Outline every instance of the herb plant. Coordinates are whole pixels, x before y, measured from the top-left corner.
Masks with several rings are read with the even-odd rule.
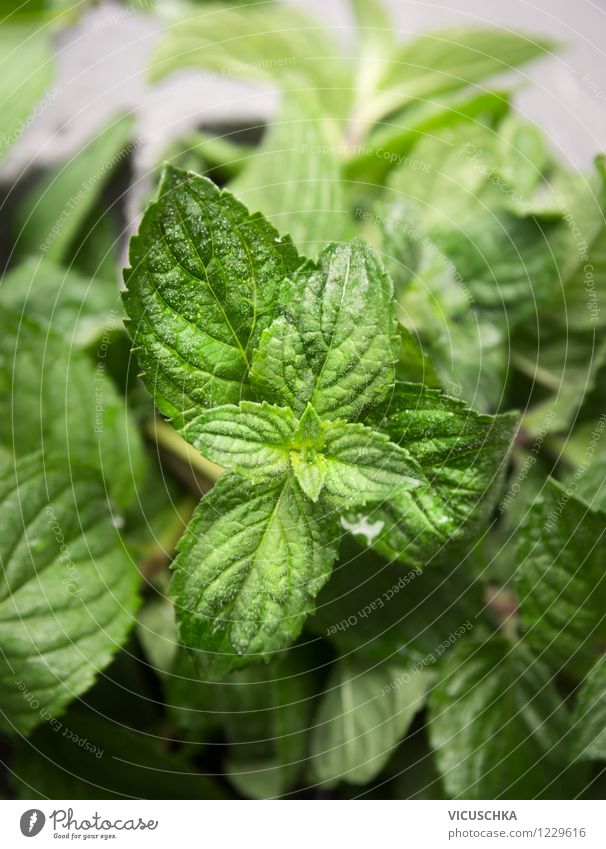
[[[359,38],[355,57],[295,8],[269,3],[195,10],[184,7],[159,44],[149,74],[156,81],[185,65],[272,84],[280,90],[279,112],[263,134],[199,131],[177,139],[163,157],[130,240],[128,266],[119,285],[119,231],[126,160],[138,162],[133,120],[121,115],[68,162],[34,182],[10,216],[15,245],[0,288],[0,387],[6,411],[0,423],[0,729],[9,767],[3,790],[21,798],[371,796],[401,798],[515,798],[595,796],[603,792],[606,703],[606,592],[602,564],[606,522],[603,309],[606,171],[601,156],[590,176],[573,172],[558,162],[539,128],[520,117],[507,90],[490,87],[489,77],[549,52],[548,41],[499,30],[452,29],[401,42],[378,2],[351,0]],[[18,105],[2,116],[4,138],[17,139]],[[49,10],[12,24],[27,31],[48,21]],[[32,103],[42,94],[37,73],[31,77]]]

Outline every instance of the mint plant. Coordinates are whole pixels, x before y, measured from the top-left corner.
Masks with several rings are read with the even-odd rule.
[[[290,241],[207,179],[166,168],[157,199],[148,208],[132,245],[125,303],[133,339],[145,368],[144,381],[183,436],[204,456],[228,470],[195,513],[179,548],[173,585],[183,643],[198,651],[203,667],[214,677],[273,656],[296,638],[337,556],[341,530],[338,516],[357,508],[392,509],[405,515],[416,508],[439,523],[440,485],[423,472],[430,460],[414,438],[426,436],[414,388],[395,380],[400,342],[392,283],[372,250],[361,242],[327,245],[316,262],[299,257]],[[472,463],[463,470],[471,490],[473,477],[497,476],[516,423],[485,417],[474,422],[474,438],[480,446],[481,470]],[[387,542],[406,555],[406,528],[400,540]],[[455,417],[452,411],[434,417],[434,426]],[[470,439],[463,438],[454,451],[469,450]]]
[[[0,794],[21,798],[361,798],[598,798],[604,794],[606,692],[603,542],[606,525],[603,307],[606,187],[603,156],[586,175],[562,164],[552,141],[513,106],[515,93],[491,77],[547,55],[554,45],[533,35],[465,26],[401,38],[378,0],[350,0],[357,42],[345,49],[330,31],[290,4],[270,3],[176,9],[149,62],[152,84],[185,67],[271,85],[279,96],[278,109],[261,134],[242,117],[233,133],[204,125],[175,139],[155,163],[134,117],[118,115],[67,160],[6,189],[6,271],[0,284],[0,633],[0,744],[6,763]],[[46,79],[45,109],[52,109],[49,27],[68,26],[77,10],[42,0],[0,24],[0,51],[7,66],[0,157],[16,146]],[[161,1],[139,12],[162,16]]]

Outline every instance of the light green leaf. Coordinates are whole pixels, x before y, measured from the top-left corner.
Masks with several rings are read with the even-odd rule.
[[[135,148],[135,144],[132,140],[134,122],[128,117],[119,117],[92,139],[76,156],[43,178],[27,196],[17,213],[15,228],[18,252],[22,255],[43,253],[48,259],[58,263],[67,263],[80,246],[78,238],[84,224],[99,198],[110,176]]]
[[[207,176],[222,184],[235,177],[241,172],[254,148],[251,144],[240,143],[238,129],[234,128],[221,135],[217,135],[210,132],[200,131],[189,132],[173,141],[169,145],[159,156],[159,164],[167,162],[173,166]]]
[[[433,251],[447,258],[467,296],[469,307],[501,324],[505,321],[510,326],[522,323],[540,307],[550,303],[561,284],[578,268],[582,254],[579,249],[580,238],[591,244],[598,230],[601,211],[594,194],[600,190],[596,180],[554,169],[536,175],[537,182],[549,181],[549,190],[558,203],[541,218],[537,216],[535,191],[524,193],[501,177],[503,154],[498,133],[480,123],[454,126],[424,139],[414,148],[415,161],[423,162],[423,168],[415,169],[405,163],[390,176],[390,187],[406,199],[409,209],[407,227],[431,244]]]
[[[254,351],[250,373],[250,379],[253,390],[258,397],[276,401],[282,406],[290,406],[298,416],[302,413],[306,405],[305,399],[312,396],[314,385],[314,374],[308,362],[303,341],[295,327],[283,316],[279,316],[261,335],[258,348]]]
[[[439,95],[428,101],[412,102],[388,120],[375,126],[362,147],[353,148],[351,157],[344,163],[344,175],[346,179],[379,185],[384,185],[388,173],[402,164],[417,171],[427,170],[432,165],[417,156],[413,149],[419,141],[442,132],[447,128],[468,122],[474,123],[481,122],[492,126],[508,112],[510,95],[505,91],[480,91],[463,97],[459,92]]]
[[[6,414],[0,419],[0,442],[18,456],[42,449],[46,454],[57,453],[68,457],[72,467],[86,466],[98,470],[112,500],[122,509],[134,499],[135,482],[144,471],[145,463],[141,438],[131,418],[124,401],[117,393],[104,360],[100,359],[96,366],[80,351],[71,348],[64,339],[28,320],[3,309],[0,314],[0,396],[4,401]]]
[[[210,180],[166,166],[156,202],[150,204],[142,220],[138,236],[131,240],[130,267],[124,274],[127,285],[124,301],[145,381],[161,412],[177,418],[180,425],[206,407],[235,402],[252,397],[247,375],[252,352],[263,329],[271,323],[279,283],[301,264],[289,238],[283,239],[261,216],[251,214],[228,192],[219,190]]]
[[[577,678],[591,666],[603,648],[606,632],[606,577],[603,567],[603,547],[601,543],[606,527],[606,513],[591,509],[563,486],[553,480],[548,480],[539,498],[528,512],[518,532],[517,558],[518,562],[517,583],[521,622],[526,632],[526,640],[556,671],[565,668]]]
[[[309,397],[298,398],[302,402],[310,401],[320,417],[354,419],[384,399],[393,383],[399,348],[392,284],[372,250],[364,244],[357,242],[331,245],[321,253],[317,265],[307,264],[293,277],[289,288],[283,295],[287,317],[296,327],[303,340],[307,359],[315,378],[313,390]]]
[[[598,329],[585,333],[577,333],[549,325],[546,320],[539,337],[520,344],[512,358],[517,368],[552,391],[544,399],[531,407],[524,416],[524,428],[531,433],[537,433],[543,430],[553,433],[568,433],[578,418],[585,400],[596,387],[600,388],[599,381],[601,370],[606,363],[606,341],[597,333]]]
[[[205,671],[213,677],[221,677],[232,670],[274,657],[299,634],[306,616],[314,610],[314,598],[329,577],[339,542],[338,520],[308,500],[291,477],[282,483],[254,487],[235,475],[225,474],[202,501],[180,543],[172,589],[176,601],[181,640],[194,650]]]
[[[394,749],[406,733],[416,713],[423,705],[428,684],[428,673],[416,673],[391,662],[369,668],[359,663],[341,659],[336,664],[326,686],[316,719],[312,741],[312,769],[316,780],[322,784],[333,784],[341,780],[354,784],[366,784],[381,772]]]
[[[568,728],[568,718],[546,669],[523,645],[513,647],[499,637],[484,643],[467,639],[462,641],[448,657],[442,677],[430,695],[430,740],[448,795],[454,799],[499,799],[568,798],[560,780],[566,760],[562,742]]]
[[[71,269],[64,268],[48,260],[30,258],[14,268],[4,276],[0,285],[0,304],[16,313],[26,315],[59,334],[64,335],[69,342],[77,347],[84,347],[98,338],[99,334],[120,324],[121,307],[117,281],[113,283],[104,279],[91,279]]]
[[[367,421],[387,434],[393,442],[407,449],[421,468],[428,482],[425,486],[409,491],[400,490],[391,500],[372,511],[367,518],[370,523],[381,522],[371,544],[388,558],[397,557],[410,567],[421,568],[442,554],[447,545],[470,535],[491,512],[497,499],[510,447],[516,429],[517,417],[514,413],[495,416],[482,415],[470,409],[462,402],[417,384],[397,383],[391,399],[384,407],[374,411]]]
[[[532,123],[522,120],[515,114],[510,114],[500,123],[496,145],[496,158],[495,170],[513,191],[513,209],[524,215],[524,201],[529,201],[548,169],[550,157],[545,136],[541,129]],[[516,204],[516,199],[522,200],[522,204]]]
[[[0,121],[0,160],[4,157],[10,148],[17,143],[28,125],[31,114],[48,87],[53,75],[54,68],[52,45],[49,32],[46,28],[24,22],[12,23],[4,21],[0,30],[0,102],[2,106]],[[52,102],[52,93],[48,93],[46,100],[47,105]],[[43,108],[45,100],[38,107]]]
[[[555,203],[564,219],[564,225],[558,231],[558,240],[554,249],[557,257],[560,285],[554,288],[551,297],[544,307],[543,326],[549,321],[556,324],[561,332],[588,333],[599,328],[604,323],[604,312],[601,307],[606,279],[606,164],[603,154],[595,158],[595,169],[588,174],[556,170],[549,187]]]
[[[239,406],[229,405],[213,408],[202,413],[183,428],[182,435],[208,459],[235,472],[253,482],[276,482],[289,470],[289,453],[297,421],[292,411],[288,408],[243,401]]]
[[[318,454],[311,459],[305,456],[303,452],[291,452],[291,462],[293,470],[298,482],[306,496],[316,503],[323,488],[327,472],[327,462],[325,458],[322,454]]]
[[[346,94],[347,67],[340,57],[338,49],[326,28],[295,7],[265,3],[251,6],[244,11],[214,4],[201,11],[192,10],[167,29],[152,58],[150,74],[155,81],[168,73],[186,67],[209,69],[221,75],[281,85],[285,88],[316,88],[328,102],[341,101]]]
[[[324,428],[321,421],[312,406],[309,403],[298,424],[293,439],[291,457],[291,464],[296,477],[303,491],[312,501],[316,502],[323,487],[327,472],[327,462],[323,453],[324,445]]]
[[[507,365],[502,336],[493,323],[473,310],[473,295],[454,265],[437,243],[417,227],[422,217],[417,205],[398,195],[389,201],[377,205],[377,213],[372,213],[379,225],[384,263],[394,282],[398,304],[398,315],[404,332],[410,337],[420,339],[417,347],[425,357],[415,375],[410,367],[410,356],[400,363],[399,373],[404,379],[437,385],[467,401],[472,406],[481,410],[491,410],[498,406],[503,396]]]
[[[359,423],[353,424],[336,421],[324,424],[325,445],[323,451],[326,461],[326,473],[324,487],[325,496],[332,503],[341,508],[363,505],[369,502],[386,501],[401,491],[406,491],[422,486],[425,482],[423,472],[408,451],[389,441],[387,434],[379,433]]]
[[[261,211],[280,232],[290,234],[298,248],[308,256],[313,257],[329,242],[343,238],[349,219],[349,210],[345,200],[338,151],[344,145],[338,126],[323,111],[315,91],[288,91],[283,94],[280,108],[258,149],[250,158],[245,169],[229,187],[250,209]]]
[[[448,29],[423,34],[402,44],[393,52],[388,72],[381,78],[378,95],[369,99],[362,116],[369,124],[415,100],[430,99],[438,94],[463,89],[495,75],[508,71],[529,61],[547,55],[555,45],[546,39],[516,33],[508,29],[452,27]]]
[[[573,741],[572,746],[575,756],[583,760],[606,760],[606,657],[604,656],[598,660],[585,679],[579,691],[571,722],[573,730]]]
[[[2,728],[7,731],[26,733],[46,719],[59,715],[70,701],[87,690],[123,642],[135,620],[139,575],[123,548],[111,516],[102,486],[91,473],[57,462],[45,462],[38,453],[21,459],[14,468],[4,468],[0,475],[0,563],[0,663]]]

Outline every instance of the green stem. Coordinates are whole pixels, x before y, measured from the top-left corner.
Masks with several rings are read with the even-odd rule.
[[[179,435],[170,425],[159,419],[147,420],[144,426],[144,433],[162,449],[183,462],[195,473],[200,475],[207,481],[214,484],[224,469],[205,458]]]

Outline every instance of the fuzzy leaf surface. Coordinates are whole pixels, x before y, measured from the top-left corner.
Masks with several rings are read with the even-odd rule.
[[[279,483],[253,486],[235,474],[225,474],[200,503],[179,546],[172,587],[176,602],[182,642],[195,650],[201,665],[213,677],[221,677],[230,671],[275,656],[297,637],[307,615],[314,611],[314,598],[328,579],[337,551],[340,533],[337,518],[326,514],[324,510],[307,499],[292,476]]]
[[[293,277],[290,286],[282,292],[287,319],[295,326],[303,341],[307,362],[314,375],[313,388],[308,386],[303,372],[301,382],[306,387],[304,396],[297,399],[301,404],[310,401],[320,417],[355,419],[384,399],[393,383],[399,343],[392,282],[382,268],[376,255],[367,245],[357,242],[330,245],[321,254],[316,265],[308,263]]]
[[[182,435],[210,460],[254,482],[271,482],[282,476],[289,470],[289,453],[296,424],[295,416],[290,409],[267,404],[244,401],[238,405],[226,405],[205,411],[183,428]]]
[[[425,484],[423,472],[407,450],[389,441],[387,436],[359,423],[350,424],[340,421],[326,423],[324,428],[325,444],[323,451],[326,461],[325,493],[330,502],[342,508],[389,499],[402,490],[410,490]]]

